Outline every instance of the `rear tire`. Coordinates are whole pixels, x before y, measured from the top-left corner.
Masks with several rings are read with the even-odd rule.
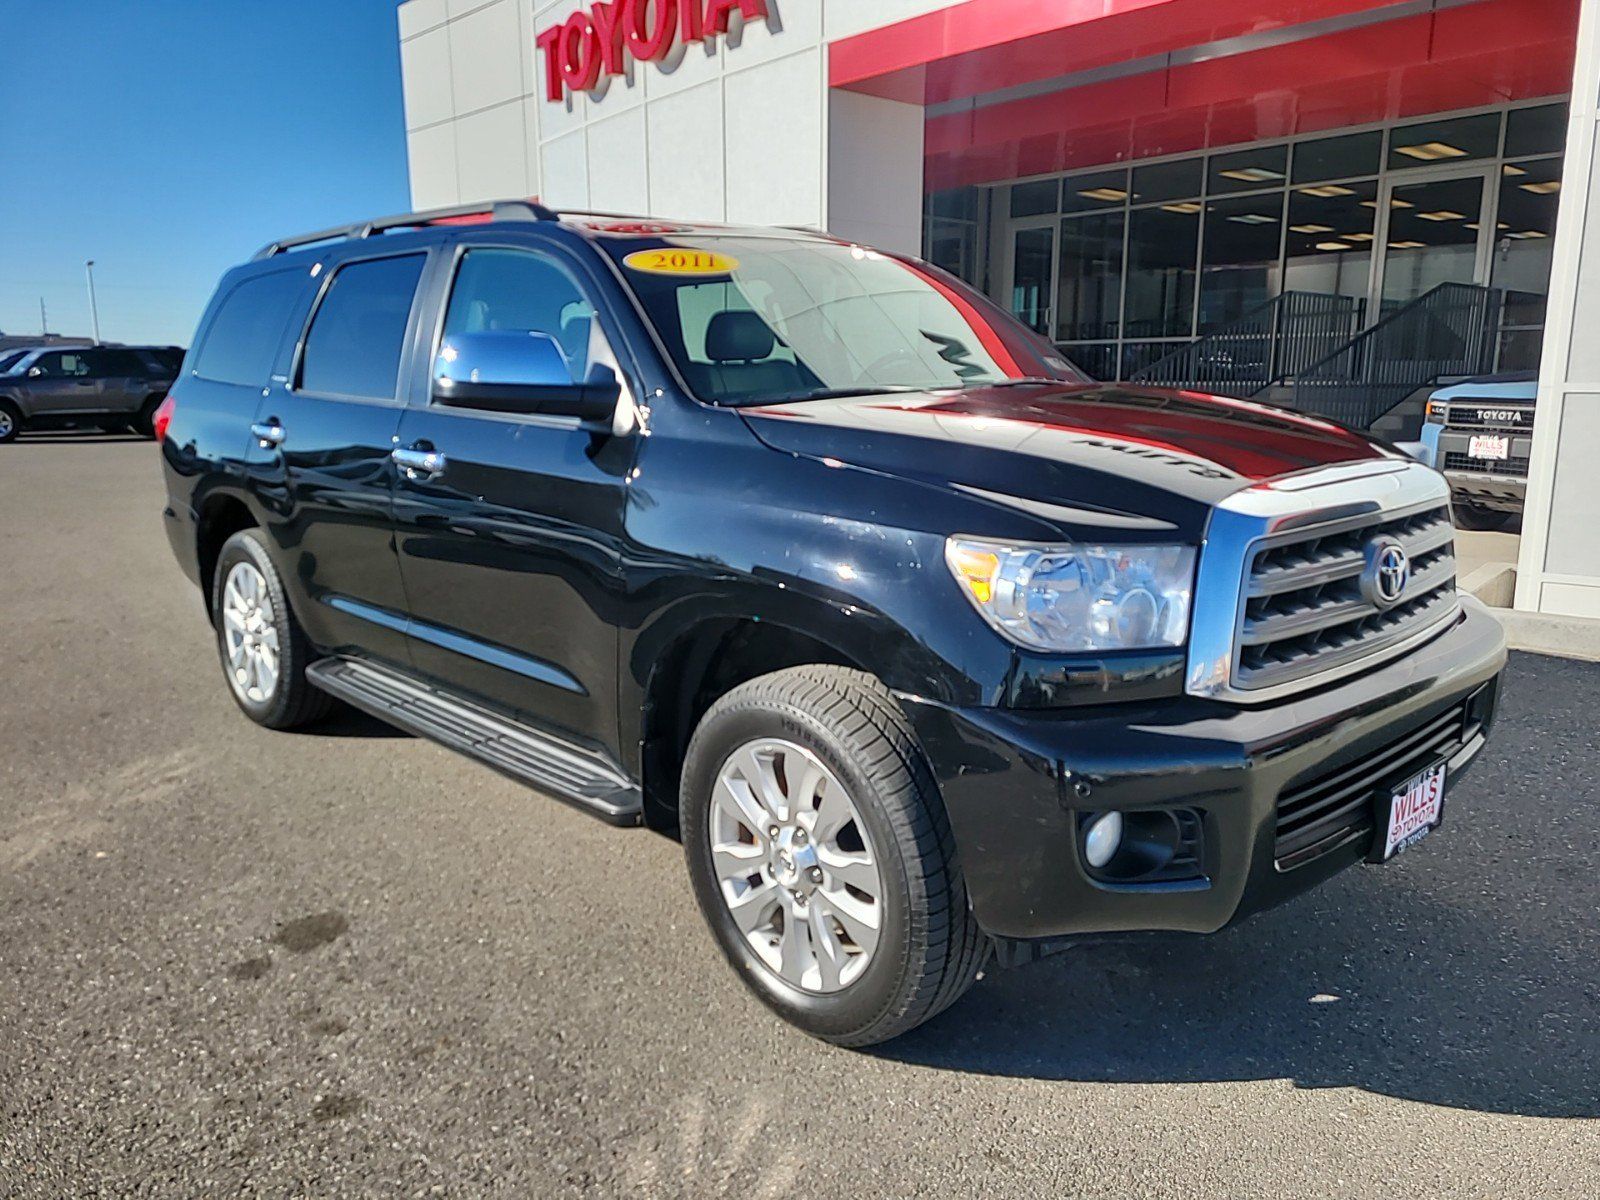
[[[681,778],[681,827],[689,874],[702,911],[725,955],[748,987],[783,1018],[819,1039],[858,1048],[892,1039],[933,1017],[960,997],[976,978],[991,945],[972,915],[949,824],[935,780],[903,711],[887,688],[865,673],[832,666],[804,666],[767,675],[735,688],[711,707],[692,736]],[[759,789],[740,787],[752,770],[762,779],[775,806],[749,808]],[[843,798],[853,822],[841,825],[836,800]]]
[[[24,428],[24,420],[19,409],[9,401],[0,400],[0,444],[13,442]]]
[[[311,684],[304,673],[315,654],[291,609],[281,581],[258,529],[245,529],[230,536],[221,549],[213,576],[212,610],[223,673],[236,703],[251,720],[270,729],[286,730],[308,724],[325,716],[332,706],[332,698]]]
[[[154,415],[164,397],[158,396],[150,396],[144,403],[137,412],[127,423],[127,428],[140,436],[154,439]]]
[[[1505,529],[1517,518],[1515,514],[1484,508],[1471,504],[1457,501],[1453,506],[1455,522],[1458,528],[1473,531],[1500,531]]]

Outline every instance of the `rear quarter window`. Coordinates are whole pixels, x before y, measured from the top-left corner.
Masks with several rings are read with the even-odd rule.
[[[238,283],[222,300],[196,356],[194,371],[198,377],[218,382],[261,386],[267,381],[294,308],[309,279],[300,269],[288,269],[250,277]]]

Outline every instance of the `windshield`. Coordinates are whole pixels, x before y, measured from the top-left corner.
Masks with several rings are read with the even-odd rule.
[[[1017,379],[1083,380],[1050,344],[955,279],[927,266],[857,246],[815,240],[728,236],[684,236],[665,242],[607,239],[602,244],[614,256],[691,390],[701,399],[722,404],[764,404],[840,393],[944,389],[989,385]]]
[[[22,350],[0,355],[0,374],[10,373],[13,368],[27,355],[28,351]]]

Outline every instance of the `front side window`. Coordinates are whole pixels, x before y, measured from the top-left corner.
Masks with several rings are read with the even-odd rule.
[[[529,251],[487,247],[469,250],[461,262],[451,294],[443,332],[446,339],[454,335],[497,332],[533,334],[554,340],[573,382],[583,382],[593,362],[609,362],[593,306],[572,275],[547,256]]]
[[[45,378],[86,376],[91,372],[86,354],[79,352],[56,352],[40,356],[30,370]]]
[[[385,400],[395,400],[406,330],[426,255],[415,254],[351,263],[337,269],[316,312],[306,336],[299,387],[309,393],[340,397]]]
[[[663,247],[620,239],[604,242],[694,395],[715,403],[764,403],[828,393],[934,389],[981,385],[1028,377],[1080,379],[1052,347],[981,296],[914,263],[857,246],[815,240],[727,236],[674,238],[669,246],[718,256],[732,264],[714,274],[685,274],[649,269],[650,254]]]

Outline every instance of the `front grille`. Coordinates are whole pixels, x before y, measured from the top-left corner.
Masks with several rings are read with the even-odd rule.
[[[1511,457],[1504,460],[1487,460],[1474,458],[1463,452],[1446,451],[1443,457],[1443,469],[1447,471],[1460,471],[1527,478],[1530,459],[1526,457]]]
[[[1452,757],[1477,735],[1481,727],[1471,697],[1357,760],[1285,789],[1278,799],[1274,858],[1282,869],[1304,864],[1363,835],[1372,835],[1374,798],[1386,788],[1401,784],[1439,759]]]
[[[1269,539],[1248,555],[1244,609],[1237,633],[1233,671],[1233,686],[1245,691],[1289,683],[1363,660],[1440,625],[1458,610],[1452,525],[1447,504],[1401,515],[1384,515],[1321,526],[1284,538]],[[1360,583],[1370,542],[1382,536],[1394,537],[1405,549],[1411,563],[1411,579],[1398,604],[1384,610],[1364,597]]]
[[[1459,428],[1488,429],[1493,432],[1529,433],[1533,426],[1533,410],[1526,410],[1521,421],[1508,428],[1504,428],[1504,419],[1496,414],[1507,412],[1506,408],[1489,405],[1481,406],[1452,406],[1447,410],[1445,421],[1446,427]]]

